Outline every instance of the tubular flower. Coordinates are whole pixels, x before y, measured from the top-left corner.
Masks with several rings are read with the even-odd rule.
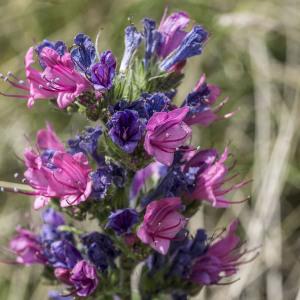
[[[160,23],[158,30],[161,34],[162,38],[161,37],[161,42],[158,49],[158,53],[160,57],[164,58],[166,57],[181,44],[182,41],[187,34],[184,30],[187,26],[190,20],[190,19],[187,13],[182,11],[173,13],[169,16],[167,16],[167,10],[166,10]]]
[[[240,242],[240,238],[236,234],[238,222],[236,220],[230,224],[227,235],[216,242],[209,246],[207,252],[203,255],[199,256],[192,267],[189,277],[190,280],[195,283],[205,285],[217,284],[222,279],[233,275],[237,272],[240,265],[247,262],[245,261],[241,261],[241,257],[249,252],[246,251],[241,251]]]
[[[174,154],[177,148],[183,146],[188,138],[190,137],[192,132],[190,127],[183,121],[187,114],[189,110],[186,106],[185,108],[179,108],[169,112],[155,112],[148,122],[146,129],[146,134],[145,138],[144,147],[148,154],[154,156],[157,161],[169,166],[172,164],[174,158]]]
[[[191,31],[187,34],[181,42],[179,46],[172,52],[161,62],[160,67],[161,70],[164,71],[172,70],[172,69],[176,64],[184,62],[188,58],[202,53],[202,49],[205,42],[207,40],[208,34],[203,27],[199,25],[195,25]]]
[[[56,98],[57,104],[60,109],[64,109],[74,101],[79,95],[88,90],[89,90],[90,86],[89,82],[74,69],[74,65],[68,52],[61,56],[55,49],[47,47],[43,47],[39,55],[39,59],[44,67],[42,72],[32,67],[35,62],[34,59],[34,49],[32,46],[26,53],[25,60],[26,81],[16,81],[5,78],[9,83],[16,88],[25,92],[27,94],[13,95],[2,94],[6,96],[27,99],[27,104],[30,109],[32,107],[37,99],[51,99]]]
[[[39,150],[44,150],[40,155],[30,148],[25,151],[25,162],[27,169],[24,175],[27,181],[35,190],[33,194],[37,196],[34,206],[36,210],[47,205],[52,197],[60,199],[60,205],[64,207],[73,205],[77,205],[87,199],[91,192],[92,184],[89,174],[91,171],[86,156],[82,153],[77,153],[72,155],[64,151],[63,145],[60,142],[50,126],[40,131],[37,136],[37,146]]]
[[[137,235],[143,243],[148,244],[155,250],[164,255],[166,255],[168,251],[171,242],[175,237],[178,232],[185,227],[186,223],[185,219],[178,211],[181,206],[180,198],[173,197],[175,198],[167,198],[159,200],[154,201],[147,205],[146,211],[143,222],[138,230]]]
[[[213,149],[200,151],[195,154],[186,165],[185,168],[186,169],[193,167],[198,167],[199,169],[197,176],[196,175],[194,190],[190,195],[193,199],[206,201],[210,202],[214,207],[226,207],[232,203],[223,196],[231,191],[241,187],[247,183],[247,181],[243,181],[239,183],[235,184],[228,188],[221,188],[225,183],[237,176],[235,175],[226,179],[229,172],[229,168],[224,164],[228,157],[228,149],[226,148],[220,158],[218,160],[218,155],[217,151]]]

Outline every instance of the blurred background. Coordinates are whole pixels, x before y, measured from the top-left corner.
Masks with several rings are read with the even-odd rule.
[[[179,102],[193,87],[202,72],[206,73],[209,82],[219,85],[223,90],[222,96],[230,99],[223,112],[240,109],[234,118],[218,122],[206,129],[199,129],[194,142],[202,147],[216,147],[221,152],[228,143],[238,163],[236,169],[243,178],[253,178],[251,185],[232,194],[233,202],[251,196],[250,200],[226,210],[215,210],[205,205],[192,221],[191,230],[203,225],[212,233],[216,226],[224,226],[235,217],[239,217],[249,248],[260,246],[260,255],[253,263],[242,266],[236,284],[206,288],[195,299],[204,300],[237,299],[300,300],[300,189],[300,165],[299,136],[300,105],[299,101],[300,77],[300,0],[184,0],[180,1],[142,0],[0,0],[0,72],[13,71],[22,76],[24,54],[29,47],[45,38],[54,40],[61,39],[72,45],[72,39],[77,32],[84,32],[95,38],[100,30],[100,50],[111,48],[120,59],[123,49],[123,31],[130,17],[139,27],[141,19],[145,16],[160,20],[165,6],[169,6],[170,11],[186,10],[195,22],[203,24],[211,35],[203,55],[189,60],[186,69],[186,75],[177,97]],[[27,138],[32,139],[36,131],[44,125],[46,120],[51,122],[61,137],[65,139],[88,122],[80,115],[70,116],[55,110],[46,102],[41,101],[29,111],[23,101],[0,96],[0,180],[20,182],[24,168],[17,158],[28,144]],[[46,300],[49,286],[40,278],[40,267],[22,267],[0,263],[0,300]],[[30,211],[32,202],[28,197],[2,192],[0,196],[0,260],[5,260],[9,255],[6,246],[17,224],[35,227],[39,218],[38,213]],[[5,83],[0,82],[0,91],[9,91]]]

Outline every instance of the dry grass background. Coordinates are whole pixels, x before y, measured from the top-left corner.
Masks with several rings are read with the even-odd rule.
[[[230,142],[231,149],[239,163],[237,169],[243,178],[252,178],[254,182],[248,187],[231,195],[234,200],[242,199],[251,194],[251,200],[228,210],[215,210],[205,205],[192,221],[192,230],[203,225],[211,231],[217,226],[222,226],[237,215],[240,219],[249,247],[261,246],[261,254],[253,263],[243,266],[239,275],[240,280],[232,285],[204,289],[195,299],[209,300],[234,299],[300,300],[300,240],[299,236],[300,222],[299,188],[300,184],[299,140],[300,100],[300,0],[184,0],[180,1],[112,0],[0,0],[0,71],[5,72],[10,70],[22,72],[24,51],[33,43],[44,39],[63,39],[70,43],[77,32],[82,31],[94,36],[101,29],[100,49],[111,48],[119,57],[123,49],[123,29],[127,22],[127,17],[132,17],[136,24],[144,16],[160,19],[164,6],[168,3],[172,10],[182,9],[188,11],[194,20],[203,24],[211,33],[211,38],[201,58],[192,59],[188,64],[184,81],[177,97],[178,101],[193,87],[201,72],[206,72],[208,80],[221,86],[224,95],[231,99],[224,112],[240,107],[239,113],[232,119],[214,124],[208,129],[200,129],[194,141],[202,147],[214,146],[221,150]],[[23,172],[22,164],[16,160],[16,155],[21,156],[26,143],[25,135],[32,137],[37,129],[43,126],[45,120],[52,122],[63,139],[87,123],[84,118],[77,116],[70,117],[54,110],[46,103],[40,103],[28,112],[24,103],[0,97],[0,180],[19,181],[13,174]],[[0,264],[0,300],[47,300],[46,291],[50,288],[41,280],[39,267],[25,268]],[[28,198],[12,194],[0,193],[0,227],[1,259],[9,255],[5,246],[17,224],[30,224],[34,228],[39,220],[38,214],[30,211],[31,202]],[[0,82],[1,91],[7,87]]]

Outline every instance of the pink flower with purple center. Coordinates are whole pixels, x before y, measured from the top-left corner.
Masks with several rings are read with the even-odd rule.
[[[51,198],[59,198],[61,207],[65,207],[79,204],[87,199],[91,192],[92,186],[92,182],[89,175],[91,170],[86,157],[83,153],[77,153],[73,155],[64,151],[64,147],[57,137],[50,126],[48,125],[47,129],[40,130],[37,135],[37,146],[39,153],[29,148],[25,152],[25,162],[27,169],[24,175],[28,183],[35,190],[32,194],[37,196],[33,208],[38,209],[48,204]],[[39,151],[44,150],[40,156]]]
[[[178,232],[184,228],[186,224],[186,220],[183,215],[178,212],[181,207],[181,203],[180,198],[172,197],[174,198],[166,198],[158,200],[153,201],[146,206],[146,211],[142,225],[138,229],[137,235],[142,242],[151,246],[155,250],[164,255],[166,255],[168,251],[171,241],[174,240]]]
[[[155,112],[148,122],[146,129],[146,133],[144,145],[146,152],[150,155],[154,156],[157,161],[166,165],[170,166],[173,162],[174,156],[176,149],[184,145],[188,138],[191,136],[192,132],[191,128],[183,121],[185,118],[189,110],[186,106],[182,108],[179,108],[169,112]]]

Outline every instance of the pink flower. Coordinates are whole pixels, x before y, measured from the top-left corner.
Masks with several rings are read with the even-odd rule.
[[[28,100],[27,104],[30,109],[37,99],[50,99],[57,98],[57,103],[59,108],[64,109],[74,101],[79,95],[88,90],[91,86],[89,82],[79,73],[75,69],[74,65],[71,59],[70,53],[66,53],[61,56],[53,49],[46,47],[40,52],[40,58],[45,66],[45,70],[39,71],[31,66],[35,63],[34,56],[34,47],[30,47],[25,56],[25,62],[26,82],[11,80],[8,78],[5,79],[13,86],[25,92],[25,94],[19,95],[9,95],[0,93],[7,96],[26,99]]]
[[[236,234],[238,222],[237,220],[230,224],[227,235],[211,245],[209,245],[207,252],[203,255],[198,258],[194,264],[192,268],[190,276],[190,280],[198,284],[205,285],[216,284],[222,279],[234,275],[238,271],[238,267],[242,264],[248,261],[241,261],[240,258],[251,251],[241,251],[240,242],[240,238]],[[251,260],[256,256],[255,254]]]
[[[175,198],[167,198],[159,200],[154,201],[148,204],[142,225],[138,229],[137,235],[142,242],[151,246],[155,250],[164,255],[168,252],[171,240],[173,240],[178,232],[185,227],[186,221],[183,215],[178,212],[181,206],[180,198],[173,197]]]
[[[86,156],[82,153],[77,153],[72,155],[64,151],[64,147],[50,126],[49,124],[48,127],[39,131],[37,135],[37,145],[38,149],[41,154],[39,154],[32,149],[25,150],[25,162],[27,169],[24,175],[28,183],[35,190],[33,194],[37,196],[34,205],[35,210],[41,208],[48,204],[52,198],[59,198],[61,207],[65,207],[79,204],[87,199],[91,192],[92,184],[89,174],[91,171]]]
[[[34,264],[45,264],[46,260],[42,253],[42,247],[39,241],[37,236],[32,232],[28,230],[21,228],[17,229],[18,234],[10,240],[10,245],[9,247],[11,251],[15,253],[17,257],[16,261],[21,264],[29,265]]]
[[[158,52],[159,56],[163,58],[167,57],[169,54],[179,46],[186,35],[188,33],[183,30],[188,26],[190,19],[187,13],[182,11],[173,13],[167,17],[167,10],[165,10],[164,14],[160,23],[158,30],[162,36],[162,40]]]
[[[169,112],[156,112],[150,119],[146,127],[146,134],[145,138],[144,147],[148,154],[154,156],[156,160],[164,164],[169,166],[172,164],[174,157],[174,153],[178,147],[183,146],[188,138],[190,137],[192,132],[190,127],[185,123],[183,121],[185,117],[189,110],[189,108],[185,107],[183,108],[179,108]]]
[[[218,152],[213,149],[199,151],[187,162],[185,166],[185,170],[188,170],[188,168],[193,167],[200,168],[196,179],[195,188],[193,192],[190,196],[194,199],[202,200],[206,201],[211,202],[214,207],[226,207],[232,203],[223,196],[231,191],[241,187],[247,183],[247,181],[243,181],[239,183],[235,184],[228,188],[223,188],[224,184],[237,176],[235,175],[229,178],[226,178],[229,172],[229,170],[225,163],[228,157],[228,149],[226,148],[224,152],[218,160]],[[240,203],[239,201],[234,203]]]

